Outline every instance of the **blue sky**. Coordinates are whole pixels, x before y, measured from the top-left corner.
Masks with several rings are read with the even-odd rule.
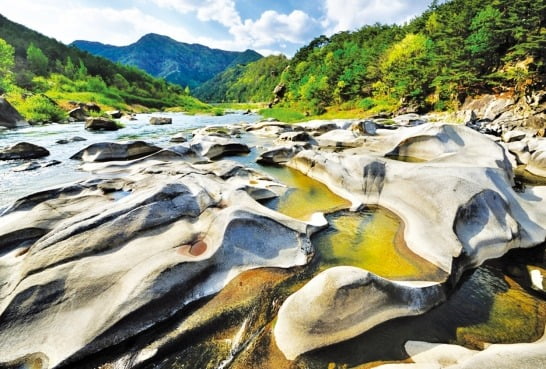
[[[402,23],[422,13],[431,4],[430,0],[219,0],[22,0],[0,0],[0,13],[12,20],[68,44],[76,39],[102,42],[114,45],[127,45],[136,41],[143,35],[151,32],[169,36],[178,41],[203,44],[211,47],[229,50],[253,49],[265,55],[281,53],[291,56],[302,46],[321,34],[329,35],[341,31],[357,29],[366,24],[381,23]]]

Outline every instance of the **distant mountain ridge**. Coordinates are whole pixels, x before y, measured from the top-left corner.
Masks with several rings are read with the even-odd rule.
[[[167,36],[152,33],[144,36],[134,43],[126,46],[116,46],[104,44],[97,42],[79,40],[75,41],[70,45],[95,55],[104,57],[112,61],[137,67],[156,77],[163,78],[170,82],[183,86],[196,87],[230,67],[242,64],[246,64],[261,59],[262,55],[252,50],[247,50],[243,52],[227,51],[211,48],[198,44],[189,44],[177,41]]]

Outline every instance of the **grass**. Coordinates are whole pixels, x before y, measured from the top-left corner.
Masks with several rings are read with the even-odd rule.
[[[226,110],[257,110],[264,109],[267,107],[267,103],[261,102],[263,103],[217,103],[213,104],[214,107],[219,108]]]
[[[269,109],[263,109],[258,112],[265,118],[273,118],[286,123],[292,123],[304,121],[310,119],[302,113],[292,108],[273,108]]]

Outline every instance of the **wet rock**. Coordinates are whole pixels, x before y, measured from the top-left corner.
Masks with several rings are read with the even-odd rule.
[[[49,368],[74,364],[111,346],[129,340],[180,312],[192,302],[217,292],[239,273],[259,267],[273,267],[286,268],[307,263],[313,254],[309,236],[317,229],[308,225],[265,208],[250,197],[243,188],[264,181],[251,171],[226,167],[221,171],[235,175],[224,179],[215,175],[215,164],[195,166],[179,161],[171,163],[143,158],[137,160],[118,173],[118,177],[105,180],[98,178],[24,197],[5,210],[0,217],[0,264],[0,325],[0,355],[3,363],[20,360],[30,353],[39,352],[47,359]],[[97,172],[111,175],[107,166]]]
[[[151,117],[149,123],[153,125],[163,125],[172,124],[172,118],[166,117]]]
[[[319,146],[323,147],[344,148],[352,148],[357,147],[362,145],[364,141],[364,138],[356,135],[353,131],[341,129],[336,129],[323,134],[315,138],[315,139]]]
[[[34,161],[29,163],[24,164],[13,169],[14,172],[18,172],[31,171],[36,170],[42,168],[49,167],[61,164],[61,162],[57,160],[50,160],[52,161],[42,162],[38,162]]]
[[[69,139],[61,139],[56,141],[57,144],[67,144],[73,142],[77,142],[86,141],[87,139],[77,136],[76,136]]]
[[[502,134],[502,139],[505,143],[509,143],[523,140],[527,136],[526,132],[515,130],[513,131],[507,131]]]
[[[152,154],[161,150],[161,148],[147,143],[143,141],[130,141],[122,143],[106,142],[93,144],[80,151],[72,156],[71,159],[81,160],[85,162],[99,162],[121,160],[129,160],[138,158]]]
[[[177,143],[182,143],[187,142],[186,136],[187,135],[183,133],[179,133],[171,137],[170,142]]]
[[[426,123],[422,118],[420,115],[413,113],[408,113],[410,114],[405,114],[397,116],[392,119],[397,125],[402,126],[410,126],[408,127],[417,126]]]
[[[360,268],[343,266],[328,269],[317,276],[286,300],[280,308],[274,331],[276,344],[288,359],[292,360],[303,353],[352,338],[385,321],[399,317],[421,314],[445,300],[443,288],[440,284],[431,282],[397,282],[386,280]]]
[[[19,166],[13,169],[14,172],[16,172],[31,171],[41,168],[41,164],[38,162],[31,162]]]
[[[0,96],[0,127],[11,128],[29,127],[29,124],[11,104],[4,98]]]
[[[390,210],[402,218],[405,224],[405,240],[411,250],[445,271],[453,274],[456,280],[458,271],[452,271],[454,257],[458,259],[456,269],[480,264],[486,259],[501,256],[510,248],[537,246],[546,238],[546,189],[538,187],[528,188],[522,196],[513,191],[513,165],[502,147],[483,135],[463,126],[430,124],[407,129],[394,131],[390,134],[376,137],[365,145],[339,154],[307,150],[299,153],[286,164],[322,182],[339,195],[352,201],[354,209],[364,204],[377,204]]]
[[[414,363],[408,364],[390,364],[378,366],[377,368],[386,369],[410,369],[431,368],[468,369],[473,368],[496,369],[505,369],[516,368],[532,369],[544,366],[546,359],[544,353],[546,349],[546,335],[536,342],[530,343],[508,344],[491,344],[482,351],[472,350],[460,346],[445,344],[431,343],[415,341],[406,342],[405,349]]]
[[[191,145],[191,149],[199,155],[212,159],[227,155],[250,153],[250,148],[245,144],[233,139],[224,137],[218,137],[209,135],[205,136],[199,135],[193,138],[190,143]]]
[[[506,146],[510,153],[511,153],[515,156],[518,163],[519,164],[527,164],[529,161],[531,155],[529,151],[528,143],[524,141],[515,141],[517,142],[512,142],[507,144]]]
[[[284,133],[279,136],[279,140],[281,141],[296,142],[308,142],[312,140],[312,139],[308,133],[303,131],[299,131],[301,132],[290,132]]]
[[[50,152],[46,149],[40,146],[25,142],[20,142],[10,147],[4,148],[0,150],[0,160],[30,159],[35,159],[43,157],[50,155]]]
[[[120,110],[114,110],[110,111],[107,111],[106,114],[110,116],[110,117],[114,119],[118,119],[122,118],[123,114]]]
[[[102,131],[100,130],[109,131],[115,131],[119,129],[119,128],[116,122],[112,120],[107,118],[97,117],[87,117],[85,123],[85,129],[95,131]]]
[[[86,103],[84,106],[87,111],[89,112],[100,113],[101,109],[99,105],[95,103]]]
[[[285,163],[295,156],[296,154],[305,149],[311,146],[293,145],[290,146],[282,146],[273,148],[262,153],[256,160],[258,163],[265,164],[281,164]]]
[[[375,122],[368,120],[364,120],[366,121],[358,121],[353,123],[350,128],[351,131],[361,135],[375,136],[377,133],[377,125]]]
[[[73,118],[76,121],[85,121],[87,117],[86,111],[81,107],[78,107],[73,109],[68,112],[69,117]]]
[[[543,177],[546,177],[546,150],[540,149],[533,152],[529,159],[528,166],[527,164],[526,170],[535,175]]]

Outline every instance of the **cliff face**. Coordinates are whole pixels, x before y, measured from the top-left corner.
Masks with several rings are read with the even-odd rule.
[[[456,119],[463,122],[472,127],[497,135],[517,128],[535,132],[538,136],[544,136],[546,125],[546,91],[542,90],[527,94],[523,97],[518,97],[511,94],[489,95],[484,95],[477,97],[467,99],[460,110],[456,115]]]

